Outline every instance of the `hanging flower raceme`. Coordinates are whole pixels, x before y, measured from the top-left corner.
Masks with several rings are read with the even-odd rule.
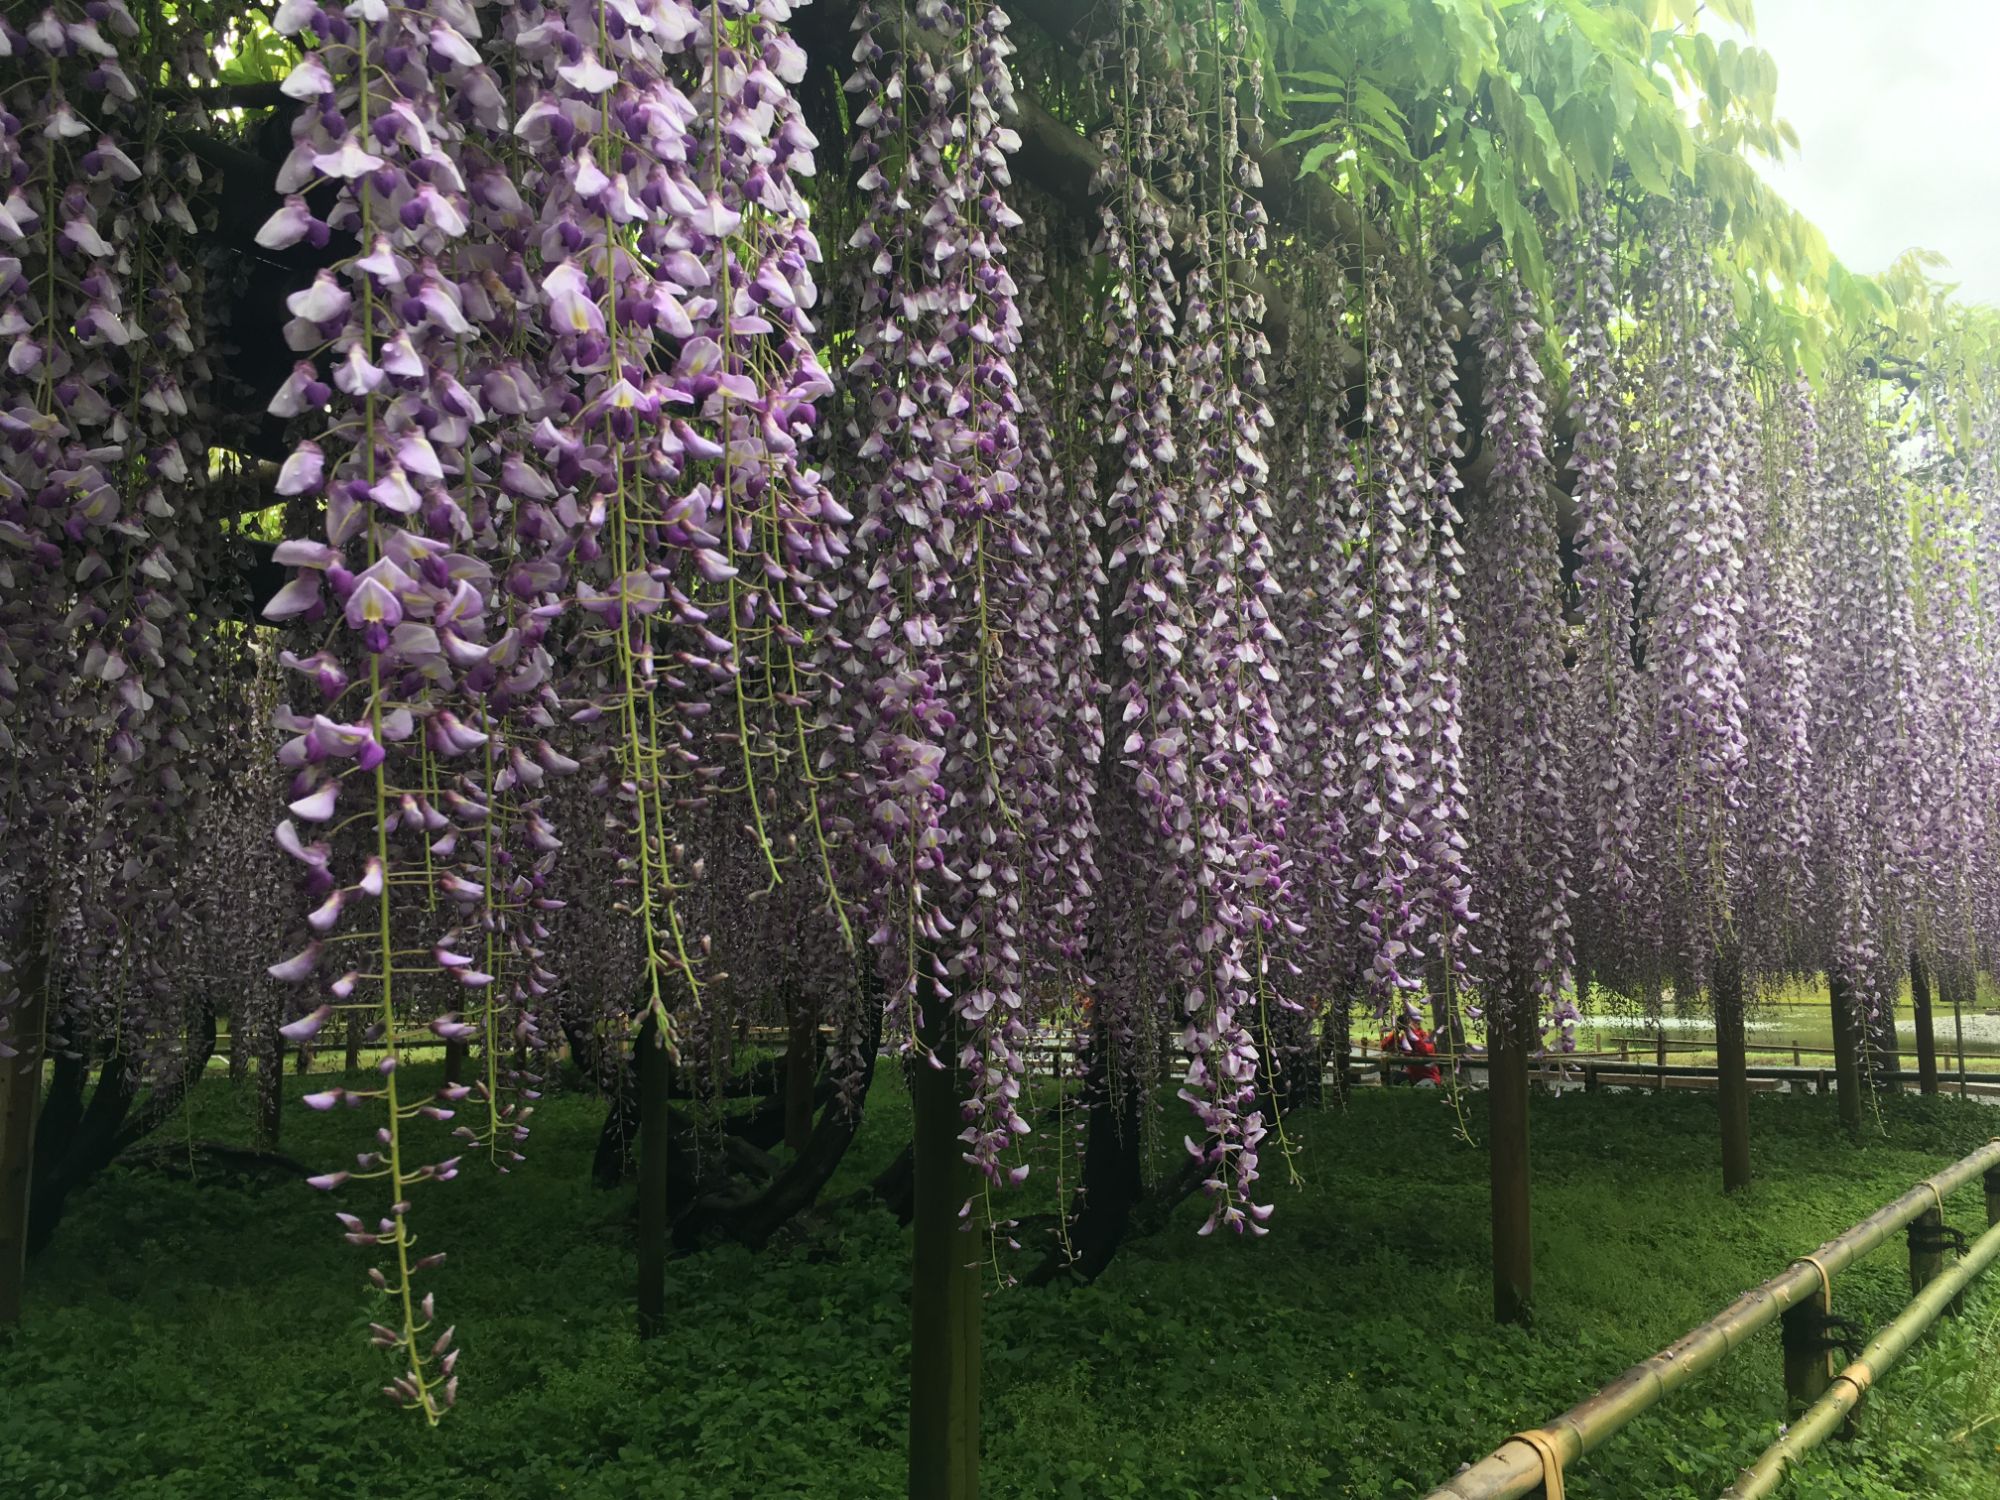
[[[56,812],[94,780],[105,797],[121,802],[132,786],[152,705],[146,669],[157,661],[158,627],[132,611],[137,559],[147,556],[148,519],[128,495],[127,349],[135,337],[126,274],[112,239],[139,171],[119,136],[133,127],[138,92],[119,56],[139,31],[127,7],[118,3],[93,16],[82,5],[52,5],[23,27],[11,18],[3,23],[10,83],[0,121],[0,323],[7,349],[0,389],[5,484],[0,487],[0,669],[0,751],[5,751],[10,806],[26,810],[20,826],[7,830],[41,884],[49,861],[71,857],[51,844]],[[91,770],[101,746],[107,775]],[[72,721],[63,734],[49,732],[57,720]]]
[[[0,648],[0,834],[18,854],[0,904],[23,903],[77,930],[64,946],[67,992],[98,997],[102,1020],[129,1057],[186,1030],[172,934],[185,931],[180,849],[205,780],[189,761],[205,696],[195,617],[216,552],[201,495],[207,467],[199,401],[209,370],[192,334],[194,195],[200,177],[184,150],[168,148],[151,89],[163,70],[181,67],[199,19],[149,11],[143,29],[124,4],[48,7],[24,27],[2,22],[9,81],[0,115],[0,323],[7,335],[0,398]],[[49,1022],[82,1042],[92,1023],[79,1014]],[[7,997],[0,995],[0,1046],[10,1047]]]
[[[1424,669],[1428,600],[1418,592],[1416,564],[1426,551],[1427,495],[1414,476],[1423,473],[1419,431],[1425,407],[1379,306],[1386,286],[1372,277],[1365,288],[1368,365],[1363,474],[1350,493],[1344,593],[1355,601],[1341,640],[1342,655],[1351,660],[1359,699],[1350,707],[1353,771],[1346,821],[1350,834],[1356,959],[1362,995],[1383,1017],[1411,1004],[1424,983],[1420,900],[1427,843],[1418,819],[1420,723],[1434,687]]]
[[[1297,992],[1322,1006],[1343,1007],[1354,985],[1358,939],[1349,896],[1356,861],[1349,828],[1350,795],[1358,767],[1350,733],[1361,701],[1360,651],[1349,631],[1368,614],[1366,600],[1355,591],[1360,576],[1349,563],[1361,540],[1352,529],[1362,511],[1353,445],[1343,427],[1346,374],[1335,325],[1294,330],[1289,352],[1295,407],[1279,429],[1289,433],[1289,473],[1279,514],[1282,628],[1289,650],[1281,674],[1288,809],[1285,824],[1292,865],[1288,877],[1296,929],[1283,949],[1298,971]],[[1311,267],[1296,286],[1295,303],[1316,306],[1344,295],[1339,268]]]
[[[1745,681],[1749,757],[1744,795],[1744,891],[1738,904],[1746,966],[1754,974],[1796,973],[1808,968],[1806,915],[1811,909],[1811,802],[1815,781],[1812,738],[1812,563],[1805,546],[1819,482],[1815,424],[1809,387],[1801,380],[1792,391],[1763,402],[1758,422],[1736,424],[1737,433],[1755,432],[1762,441],[1738,440],[1733,464],[1742,476],[1747,511]]]
[[[406,1160],[406,1127],[413,1119],[449,1120],[463,1088],[411,1099],[398,1076],[398,1036],[423,988],[457,991],[471,1008],[493,976],[455,945],[482,907],[493,918],[503,855],[487,802],[463,792],[451,764],[486,748],[494,693],[534,696],[538,652],[511,619],[496,566],[512,561],[466,465],[489,408],[508,414],[489,374],[476,393],[460,376],[505,361],[485,348],[488,300],[529,293],[516,262],[462,253],[470,222],[467,138],[494,137],[503,126],[493,75],[472,45],[479,23],[459,0],[385,11],[287,7],[280,22],[317,42],[284,86],[302,105],[278,186],[291,194],[330,181],[338,194],[323,226],[294,199],[264,226],[265,244],[349,234],[357,251],[289,298],[291,347],[313,359],[272,403],[310,431],[280,470],[280,495],[324,499],[322,536],[294,536],[277,553],[296,575],[264,612],[318,636],[319,649],[286,658],[311,689],[311,707],[282,711],[290,800],[278,841],[300,866],[311,909],[305,946],[270,972],[287,983],[326,981],[325,1000],[282,1030],[288,1042],[307,1042],[338,1009],[372,1013],[384,1049],[380,1088],[317,1093],[309,1104],[379,1104],[388,1118],[353,1170],[315,1179],[329,1189],[351,1179],[383,1181],[392,1207],[373,1224],[342,1214],[350,1242],[386,1249],[389,1264],[370,1273],[394,1310],[374,1333],[405,1365],[387,1392],[435,1422],[457,1394],[450,1332],[427,1338],[434,1308],[416,1281],[440,1256],[415,1257],[408,1221],[410,1188],[456,1175],[457,1157],[416,1165]],[[477,1030],[447,1007],[429,1026],[450,1041]],[[468,873],[459,842],[487,856]],[[432,926],[433,942],[410,941],[409,926]]]
[[[854,153],[864,205],[849,244],[867,264],[851,378],[862,486],[856,540],[855,640],[862,651],[857,832],[869,865],[871,933],[906,1039],[955,1037],[956,1061],[970,1079],[964,1154],[992,1182],[1026,1175],[1000,1162],[1009,1139],[1027,1130],[1018,1108],[1026,1032],[1021,872],[1030,862],[1024,830],[1008,803],[1009,785],[1033,769],[1020,763],[1028,683],[1005,666],[1010,620],[1032,638],[1043,631],[1037,616],[1019,617],[1035,591],[1021,559],[1032,556],[1039,521],[1021,517],[1018,291],[1009,270],[1010,240],[1021,220],[1005,199],[1016,135],[1002,120],[1013,108],[1004,12],[984,4],[955,8],[930,0],[913,13],[920,28],[891,29],[871,4],[856,15]]]
[[[808,456],[832,385],[818,355],[818,246],[803,193],[816,144],[792,91],[806,72],[806,57],[781,24],[788,7],[704,8],[692,46],[701,71],[691,95],[690,175],[716,220],[695,225],[688,251],[702,271],[687,303],[692,330],[673,373],[693,397],[690,501],[708,515],[713,551],[696,555],[684,591],[701,618],[699,652],[713,652],[730,670],[699,723],[733,793],[717,826],[748,825],[765,878],[745,893],[758,900],[777,882],[801,882],[830,913],[848,951],[854,946],[832,862],[818,764],[829,692],[808,637],[826,627],[837,607],[829,584],[846,565],[848,515]]]
[[[1423,606],[1412,708],[1417,734],[1410,819],[1418,834],[1420,879],[1417,914],[1425,934],[1425,953],[1445,985],[1454,987],[1465,977],[1468,955],[1462,951],[1458,934],[1476,919],[1466,844],[1467,812],[1461,696],[1465,679],[1465,636],[1458,606],[1465,561],[1457,496],[1464,486],[1457,472],[1463,428],[1458,415],[1456,358],[1446,316],[1457,307],[1446,267],[1433,264],[1424,273],[1425,286],[1413,296],[1406,335],[1412,388],[1411,437],[1405,456],[1411,493],[1420,503],[1421,523],[1412,565],[1413,585]]]
[[[1542,380],[1536,353],[1542,334],[1531,299],[1514,273],[1489,255],[1474,301],[1473,318],[1484,367],[1484,440],[1494,448],[1494,463],[1470,521],[1477,535],[1468,582],[1469,664],[1467,715],[1472,776],[1472,851],[1483,896],[1476,927],[1489,1036],[1506,1032],[1521,1046],[1553,1023],[1566,1049],[1573,1046],[1574,1007],[1565,990],[1571,958],[1568,824],[1562,770],[1564,643],[1560,566]]]
[[[1979,951],[1990,951],[2000,928],[2000,887],[1993,860],[2000,847],[1993,799],[1984,795],[2000,757],[1992,727],[2000,723],[2000,672],[1995,669],[1993,612],[1978,609],[1976,601],[1997,585],[1996,542],[2000,535],[2000,493],[1995,484],[1994,430],[1990,409],[1974,406],[1964,426],[1972,439],[1950,471],[1956,490],[1927,511],[1928,538],[1920,535],[1913,590],[1918,608],[1924,679],[1931,684],[1938,763],[1936,846],[1944,852],[1928,929],[1918,935],[1952,994],[1966,994]]]
[[[1067,1002],[1092,981],[1085,955],[1098,898],[1096,784],[1104,743],[1098,656],[1100,597],[1106,581],[1098,547],[1094,454],[1083,438],[1073,381],[1085,356],[1077,320],[1058,300],[1065,290],[1051,284],[1046,246],[1038,240],[1027,245],[1027,323],[1047,336],[1023,351],[1021,449],[1023,499],[1018,511],[1023,526],[1032,528],[1029,556],[1011,561],[1001,575],[1013,600],[1006,605],[1009,636],[1001,660],[1011,699],[1023,709],[1006,795],[1023,828],[1033,925],[1036,978],[1054,1001]]]
[[[1611,332],[1618,313],[1615,273],[1616,232],[1599,196],[1592,195],[1569,242],[1571,284],[1565,338],[1570,367],[1570,402],[1575,431],[1570,460],[1571,496],[1577,512],[1575,580],[1581,628],[1576,644],[1567,752],[1570,805],[1589,879],[1575,895],[1578,954],[1599,981],[1631,987],[1638,953],[1631,914],[1647,877],[1643,869],[1643,754],[1649,726],[1635,655],[1637,567],[1630,479],[1624,460],[1624,377]]]
[[[1935,885],[1935,866],[1923,836],[1936,751],[1915,676],[1920,669],[1910,589],[1909,495],[1892,450],[1892,431],[1877,420],[1864,393],[1852,387],[1832,391],[1820,406],[1825,475],[1817,534],[1810,551],[1817,564],[1813,588],[1819,626],[1813,673],[1814,757],[1819,772],[1814,836],[1823,964],[1846,979],[1856,1005],[1882,1047],[1893,1046],[1890,1020],[1913,936],[1908,925],[1924,885]]]
[[[1657,239],[1660,333],[1659,365],[1654,374],[1661,417],[1649,436],[1659,446],[1652,473],[1658,492],[1646,536],[1652,610],[1645,657],[1657,692],[1650,759],[1652,834],[1665,898],[1667,958],[1685,982],[1707,974],[1710,954],[1731,924],[1731,902],[1741,876],[1739,815],[1748,754],[1743,660],[1745,524],[1738,477],[1730,468],[1731,407],[1736,372],[1725,342],[1729,310],[1709,262],[1709,246],[1693,233],[1688,213],[1667,218]]]
[[[676,795],[698,795],[701,761],[680,739],[687,703],[704,697],[734,669],[725,648],[678,652],[675,625],[714,638],[686,589],[693,573],[722,577],[720,510],[693,472],[715,444],[688,427],[687,415],[723,373],[713,340],[697,350],[690,304],[705,297],[710,272],[698,251],[735,227],[736,210],[709,200],[689,165],[696,10],[673,2],[629,18],[586,5],[515,7],[503,21],[503,36],[525,104],[513,124],[521,195],[536,206],[536,224],[523,256],[540,357],[506,373],[523,402],[547,409],[532,438],[554,520],[567,532],[577,596],[593,646],[568,675],[568,691],[587,700],[575,717],[603,724],[613,757],[596,781],[620,855],[622,898],[640,932],[645,964],[642,1002],[671,1047],[676,1009],[699,995],[693,948],[676,903],[689,866],[667,813]]]
[[[1142,85],[1138,16],[1128,8],[1120,60],[1124,81],[1122,117],[1102,137],[1098,252],[1111,268],[1100,315],[1106,354],[1091,395],[1092,428],[1103,434],[1107,452],[1098,467],[1105,516],[1108,637],[1115,644],[1101,662],[1106,704],[1102,717],[1109,750],[1096,802],[1103,841],[1104,893],[1099,903],[1098,967],[1089,1024],[1110,1043],[1100,1051],[1119,1060],[1118,1076],[1152,1083],[1178,1006],[1170,956],[1178,929],[1198,907],[1190,866],[1178,851],[1192,822],[1184,760],[1194,711],[1185,664],[1190,607],[1181,448],[1175,431],[1185,403],[1168,214],[1140,175],[1165,148],[1154,99],[1180,110],[1178,97]]]
[[[1283,807],[1277,763],[1283,753],[1270,692],[1282,640],[1274,624],[1266,433],[1273,423],[1263,399],[1262,301],[1245,286],[1263,244],[1263,209],[1249,191],[1259,184],[1247,150],[1260,127],[1253,90],[1245,113],[1240,16],[1236,27],[1218,26],[1211,51],[1218,113],[1198,159],[1214,166],[1190,245],[1196,263],[1185,284],[1186,373],[1192,412],[1187,441],[1188,686],[1192,713],[1182,753],[1194,827],[1194,909],[1183,913],[1177,947],[1184,982],[1182,1044],[1190,1058],[1182,1092],[1207,1138],[1191,1145],[1210,1169],[1208,1231],[1219,1225],[1260,1234],[1271,1207],[1253,1201],[1265,1118],[1256,1106],[1260,1042],[1269,1042],[1268,1011],[1284,1003],[1272,985],[1270,944],[1288,899],[1283,887]]]
[[[1237,112],[1238,56],[1225,33],[1201,56],[1228,102],[1209,135],[1196,129],[1187,76],[1152,64],[1152,44],[1135,9],[1125,23],[1123,118],[1107,135],[1099,246],[1113,267],[1104,317],[1108,354],[1092,400],[1110,447],[1105,460],[1110,619],[1120,659],[1106,662],[1106,731],[1118,755],[1098,797],[1107,862],[1097,944],[1109,961],[1097,987],[1093,1026],[1109,1028],[1114,1056],[1131,1056],[1135,1076],[1147,1078],[1164,1028],[1176,1027],[1187,1062],[1181,1092],[1202,1128],[1185,1143],[1203,1165],[1212,1213],[1204,1226],[1260,1231],[1269,1209],[1252,1198],[1265,1122],[1255,1103],[1263,1007],[1281,1003],[1269,988],[1266,946],[1284,906],[1279,744],[1271,691],[1277,648],[1269,547],[1260,307],[1245,288],[1261,238],[1261,211],[1247,195],[1254,181]],[[1201,167],[1199,211],[1184,249],[1193,265],[1177,279],[1167,219],[1140,169],[1163,163]]]

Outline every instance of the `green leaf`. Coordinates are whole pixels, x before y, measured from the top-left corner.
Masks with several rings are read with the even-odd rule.
[[[1309,150],[1300,162],[1298,170],[1300,175],[1311,173],[1319,169],[1324,162],[1344,151],[1346,142],[1339,140],[1323,142]]]

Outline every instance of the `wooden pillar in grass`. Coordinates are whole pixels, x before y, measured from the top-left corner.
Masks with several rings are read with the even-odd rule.
[[[23,1309],[35,1137],[45,1045],[48,997],[46,909],[38,899],[27,913],[22,929],[22,946],[15,959],[16,1002],[9,1040],[16,1055],[0,1059],[0,1330],[19,1324]]]
[[[1717,1033],[1718,1085],[1723,1187],[1726,1192],[1741,1189],[1751,1182],[1751,1167],[1745,1007],[1740,946],[1732,935],[1717,943],[1713,959],[1711,994]]]
[[[1489,1014],[1489,1155],[1494,1315],[1497,1322],[1526,1325],[1532,1322],[1533,1276],[1531,1186],[1529,1159],[1529,1074],[1530,1026],[1525,1019],[1534,1011],[1532,996],[1516,993]]]
[[[912,1331],[908,1490],[910,1500],[977,1500],[980,1447],[980,1244],[960,1213],[976,1189],[975,1171],[964,1160],[961,1107],[967,1083],[955,1060],[960,1038],[947,1001],[933,992],[926,997],[920,1040],[941,1067],[920,1056],[911,1064],[914,1186],[913,1202]]]
[[[1852,988],[1844,972],[1835,967],[1830,969],[1827,975],[1831,999],[1833,1039],[1838,1105],[1841,1122],[1851,1137],[1858,1140],[1862,1130],[1861,1072],[1860,1063],[1861,1026]]]
[[[636,1084],[639,1096],[638,1224],[638,1333],[643,1340],[664,1332],[668,1221],[668,1172],[671,1144],[671,1058],[655,1014],[649,1013],[634,1042]]]
[[[783,1073],[784,1144],[795,1153],[804,1150],[814,1125],[814,1094],[819,1067],[819,1031],[816,1012],[800,985],[788,985],[783,998],[787,1024],[787,1042]]]
[[[1967,1076],[1963,1022],[1963,1001],[1975,995],[1975,987],[1970,975],[1970,966],[1961,961],[1948,961],[1940,972],[1940,991],[1949,994],[1949,1002],[1953,1011],[1955,1064],[1958,1094],[1962,1099],[1967,1094]]]
[[[1919,951],[1913,947],[1910,956],[1913,1016],[1917,1054],[1920,1092],[1925,1095],[1935,1095],[1940,1091],[1933,1021],[1932,991],[1929,972]]]

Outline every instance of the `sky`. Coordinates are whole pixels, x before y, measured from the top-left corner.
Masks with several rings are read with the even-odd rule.
[[[2000,45],[2000,0],[1755,0],[1756,43],[1774,56],[1779,74],[1777,109],[1799,133],[1800,149],[1781,164],[1761,167],[1772,185],[1825,233],[1833,253],[1858,273],[1879,272],[1905,250],[1916,246],[1942,253],[1951,265],[1932,274],[1960,285],[1963,299],[2000,306]]]

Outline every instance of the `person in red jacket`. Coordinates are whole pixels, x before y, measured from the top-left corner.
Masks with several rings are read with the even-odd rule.
[[[1404,1070],[1408,1083],[1418,1087],[1437,1087],[1441,1085],[1441,1072],[1434,1062],[1418,1060],[1435,1058],[1436,1050],[1431,1035],[1414,1019],[1406,1016],[1398,1020],[1394,1029],[1381,1038],[1381,1050],[1385,1055],[1394,1052],[1410,1057],[1412,1061]]]

